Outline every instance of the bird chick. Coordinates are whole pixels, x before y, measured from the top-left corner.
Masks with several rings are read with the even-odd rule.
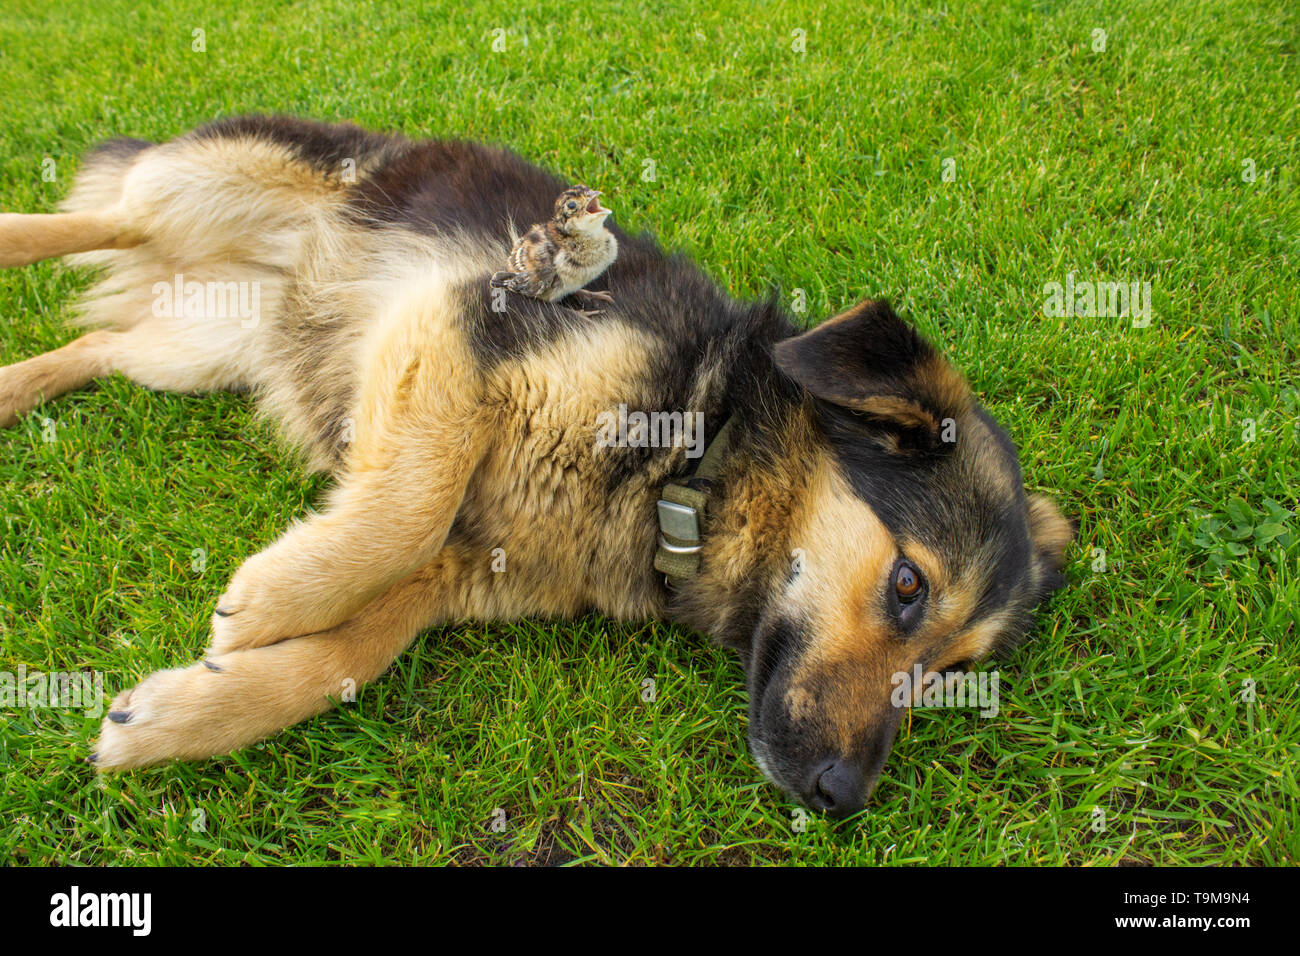
[[[599,202],[600,192],[577,184],[562,193],[556,202],[553,216],[549,221],[532,226],[511,250],[508,261],[509,271],[495,272],[490,285],[554,303],[570,295],[607,302],[614,302],[608,292],[589,291],[582,288],[603,273],[617,257],[617,240],[605,226],[605,219],[612,213]],[[594,315],[600,311],[579,310],[582,315]]]

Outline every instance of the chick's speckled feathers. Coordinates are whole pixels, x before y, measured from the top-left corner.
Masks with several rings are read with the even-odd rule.
[[[520,239],[510,252],[507,263],[509,271],[496,273],[492,279],[492,286],[503,287],[520,294],[552,301],[563,296],[555,294],[560,286],[559,276],[554,264],[564,236],[553,221],[532,226]]]
[[[546,222],[532,226],[516,243],[508,257],[509,270],[492,275],[491,284],[519,294],[554,302],[573,294],[612,302],[607,292],[583,292],[583,287],[603,273],[617,257],[617,240],[604,224],[610,212],[599,203],[599,192],[577,184],[561,194],[556,203],[554,216]]]

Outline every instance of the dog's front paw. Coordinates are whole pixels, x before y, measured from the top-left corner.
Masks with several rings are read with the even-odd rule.
[[[211,653],[220,654],[265,645],[293,635],[292,626],[284,617],[285,604],[272,593],[270,568],[264,554],[257,554],[247,559],[233,576],[226,590],[218,600],[211,624]]]
[[[98,771],[119,770],[146,766],[174,758],[193,759],[211,755],[209,739],[218,728],[205,729],[195,725],[205,712],[201,702],[205,696],[204,681],[214,679],[221,671],[220,665],[210,660],[190,667],[158,671],[131,689],[120,693],[114,700],[102,723],[100,735],[88,760]]]
[[[293,562],[291,550],[278,544],[247,559],[234,574],[225,593],[219,598],[211,623],[210,654],[225,654],[264,646],[328,629],[345,619],[350,608],[343,601],[345,595],[341,588],[325,591],[309,578],[305,578]]]

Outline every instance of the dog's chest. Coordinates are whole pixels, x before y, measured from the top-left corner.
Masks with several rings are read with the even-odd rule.
[[[635,406],[644,375],[646,344],[641,335],[615,322],[587,327],[524,361],[497,372],[492,401],[498,412],[488,453],[472,480],[457,520],[457,538],[483,551],[484,562],[493,551],[502,570],[490,587],[517,590],[534,613],[569,615],[594,607],[614,616],[633,618],[656,612],[660,596],[653,571],[655,471],[637,458],[638,450],[612,446],[602,440],[601,416],[629,401]]]

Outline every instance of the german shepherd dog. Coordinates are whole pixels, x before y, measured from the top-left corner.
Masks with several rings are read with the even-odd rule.
[[[884,302],[864,302],[802,334],[774,302],[736,302],[686,259],[614,227],[620,256],[593,286],[614,296],[600,316],[491,289],[488,278],[505,263],[516,228],[544,220],[566,183],[502,149],[466,142],[426,141],[276,116],[221,119],[164,144],[117,139],[87,157],[60,214],[0,216],[0,267],[67,255],[102,272],[79,312],[92,331],[50,353],[0,368],[0,426],[60,394],[117,371],[145,387],[187,393],[247,389],[310,466],[335,477],[323,506],[240,567],[215,605],[208,652],[194,665],[157,672],[115,698],[89,760],[101,771],[229,753],[325,710],[346,688],[377,678],[425,627],[462,619],[569,618],[593,611],[621,620],[665,619],[704,633],[738,652],[748,677],[748,740],[762,773],[797,800],[841,818],[862,809],[880,773],[904,712],[890,694],[898,673],[941,672],[1014,645],[1028,633],[1034,609],[1058,585],[1071,527],[1047,498],[1026,494],[1015,448],[956,371]],[[603,417],[618,408],[702,416],[709,453],[693,456],[687,442],[599,441]],[[256,290],[257,315],[230,315],[192,289]],[[696,495],[694,506],[666,493],[670,486]],[[185,301],[158,307],[173,286]]]

